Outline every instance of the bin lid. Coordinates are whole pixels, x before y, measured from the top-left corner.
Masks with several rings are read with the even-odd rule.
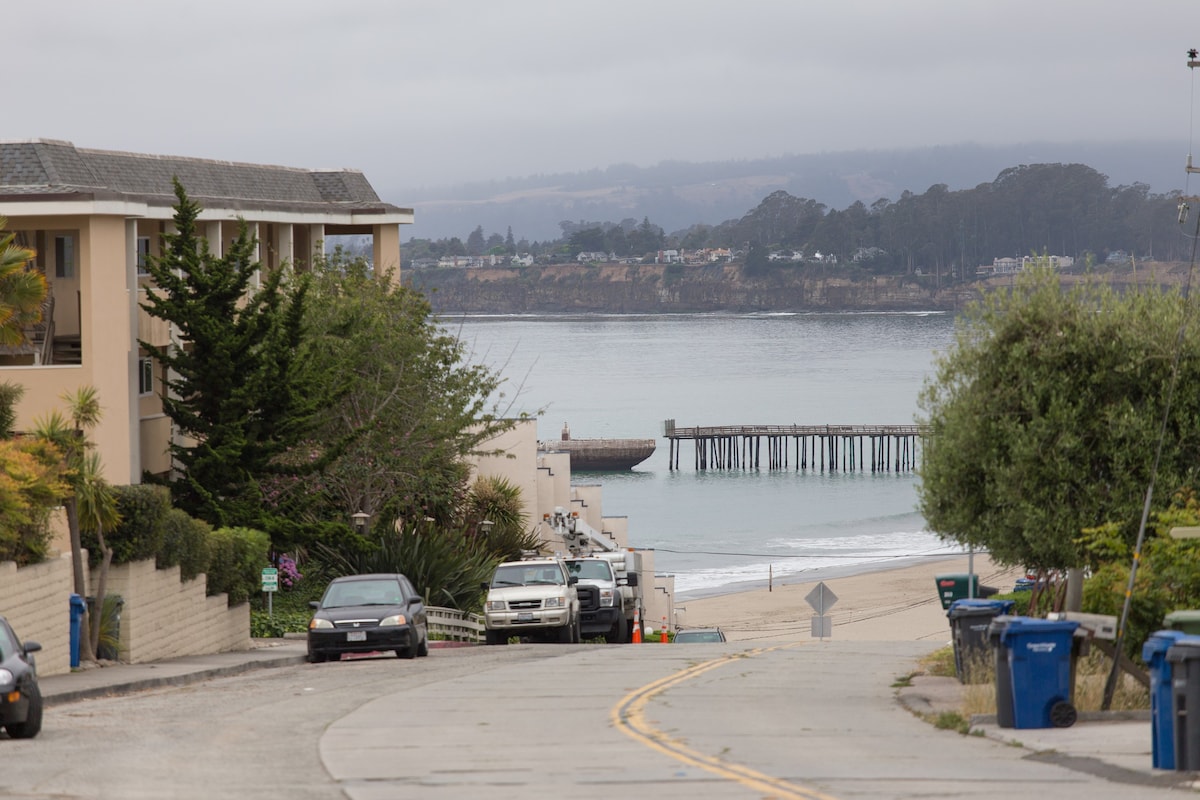
[[[1200,659],[1200,637],[1196,636],[1187,636],[1182,638],[1170,647],[1167,651],[1167,661],[1173,663],[1178,663]]]
[[[1143,660],[1149,663],[1155,655],[1165,655],[1171,646],[1190,635],[1183,631],[1175,630],[1160,630],[1151,634],[1143,644],[1142,653]]]
[[[1163,622],[1166,627],[1170,629],[1178,627],[1180,623],[1200,623],[1200,610],[1190,609],[1172,611],[1165,616]]]
[[[1004,629],[1000,634],[1002,640],[1028,635],[1067,634],[1072,636],[1080,623],[1066,620],[1059,621],[1028,617],[1010,617],[1007,622]]]
[[[1009,600],[996,600],[973,598],[969,599],[959,599],[952,602],[946,615],[952,619],[965,616],[980,616],[989,615],[994,616],[1011,613],[1015,605],[1015,601]]]

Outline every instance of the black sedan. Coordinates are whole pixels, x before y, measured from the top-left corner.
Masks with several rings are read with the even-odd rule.
[[[33,738],[40,732],[42,726],[43,700],[37,683],[35,662],[32,653],[41,650],[41,645],[31,640],[22,645],[8,622],[0,616],[0,724],[12,738]]]
[[[308,626],[307,641],[309,661],[314,663],[339,659],[343,653],[360,653],[393,651],[402,659],[428,655],[427,615],[422,598],[417,594],[408,578],[401,574],[367,574],[337,578],[330,582],[320,602],[310,602],[314,615]]]

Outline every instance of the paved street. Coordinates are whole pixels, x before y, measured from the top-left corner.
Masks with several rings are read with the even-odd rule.
[[[1031,743],[1058,740],[1058,745],[1025,746],[938,730],[898,703],[894,681],[911,673],[930,643],[806,640],[782,645],[540,645],[435,649],[428,658],[406,661],[388,657],[316,665],[298,664],[112,697],[56,703],[48,709],[44,734],[31,742],[0,738],[0,796],[34,800],[65,798],[416,798],[645,797],[670,798],[884,798],[1052,796],[1057,800],[1173,796],[1179,793],[1153,784],[1178,783],[1188,775],[1148,771],[1148,725],[1125,725],[1120,733],[1147,734],[1142,753],[1128,754],[1131,770],[1105,759],[1113,738],[1097,758],[1069,755],[1095,728],[1028,732]],[[51,679],[57,692],[88,674]]]

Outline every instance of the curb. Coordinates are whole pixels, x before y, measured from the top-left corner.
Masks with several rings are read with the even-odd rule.
[[[232,676],[256,670],[306,664],[306,655],[290,655],[269,659],[265,659],[197,670],[170,676],[137,679],[100,686],[57,692],[43,697],[46,707],[82,700],[110,696],[118,696],[148,689],[172,686],[182,686],[218,677]]]

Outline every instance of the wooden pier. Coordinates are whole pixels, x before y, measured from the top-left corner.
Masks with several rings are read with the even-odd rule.
[[[669,469],[678,469],[683,440],[695,440],[695,466],[696,470],[721,469],[790,469],[826,472],[849,471],[892,472],[910,471],[916,468],[920,442],[927,430],[921,425],[759,425],[696,427],[676,427],[673,419],[664,422],[664,435],[670,442]]]

